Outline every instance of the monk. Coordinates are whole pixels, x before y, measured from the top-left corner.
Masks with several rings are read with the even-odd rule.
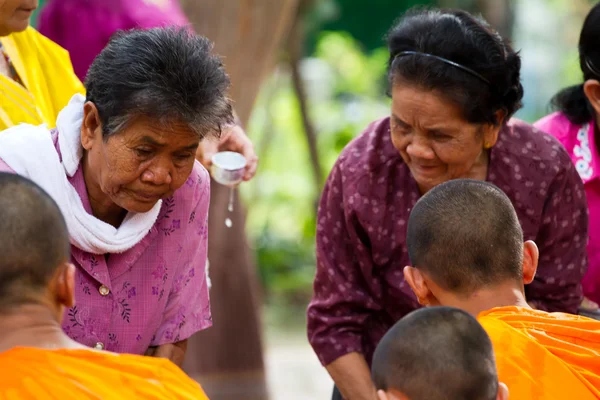
[[[40,399],[45,398],[68,399],[207,399],[201,388],[169,360],[131,355],[121,355],[89,349],[71,340],[61,329],[61,320],[65,308],[74,304],[75,268],[70,262],[70,243],[66,225],[57,205],[40,187],[25,178],[14,174],[0,173],[0,378],[0,399]]]
[[[531,241],[523,242],[523,234],[515,211],[508,197],[494,185],[482,181],[464,180],[453,180],[435,187],[421,198],[414,207],[409,217],[407,247],[412,266],[404,268],[405,277],[421,305],[430,306],[444,305],[460,308],[477,317],[493,342],[500,381],[506,383],[512,399],[570,399],[585,400],[600,399],[600,321],[563,313],[549,313],[532,309],[527,303],[523,287],[534,279],[539,255],[537,245]],[[573,265],[565,265],[566,270],[573,269]]]
[[[372,366],[373,381],[376,387],[379,400],[417,400],[421,399],[434,400],[461,399],[478,400],[505,400],[509,397],[506,385],[498,381],[493,349],[489,337],[479,323],[465,311],[449,307],[435,307],[416,310],[399,320],[385,335],[375,350]]]

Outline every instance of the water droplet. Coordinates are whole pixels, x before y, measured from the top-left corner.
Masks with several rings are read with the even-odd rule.
[[[229,212],[233,212],[234,194],[234,187],[230,187],[229,200],[228,206],[228,210]]]
[[[226,218],[225,221],[225,225],[229,228],[233,227],[232,226],[232,222],[230,218]]]

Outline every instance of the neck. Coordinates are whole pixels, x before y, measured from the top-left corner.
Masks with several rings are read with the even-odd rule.
[[[120,226],[126,215],[127,211],[115,204],[101,189],[96,176],[88,164],[87,153],[84,153],[82,160],[83,174],[87,192],[93,216],[117,228]]]
[[[86,347],[73,341],[64,333],[56,317],[49,307],[41,305],[27,305],[21,306],[7,314],[0,315],[0,353],[15,347],[27,347],[51,349],[68,348],[84,348]]]
[[[475,317],[482,312],[498,307],[516,306],[526,308],[531,308],[527,302],[522,288],[519,288],[514,282],[508,282],[497,285],[492,288],[486,288],[477,291],[465,298],[452,296],[448,301],[442,301],[443,305],[456,307],[466,311]]]

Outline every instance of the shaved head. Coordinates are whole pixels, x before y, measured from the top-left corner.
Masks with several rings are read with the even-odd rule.
[[[396,323],[386,334],[378,345],[373,358],[372,371],[373,380],[377,389],[387,391],[394,389],[400,392],[412,400],[426,399],[431,400],[463,399],[476,400],[495,400],[498,392],[498,380],[492,344],[484,329],[471,315],[459,309],[448,307],[433,307],[420,309],[409,314]]]
[[[428,192],[417,202],[410,215],[408,224],[407,245],[410,261],[414,267],[424,271],[443,289],[459,295],[467,296],[477,290],[487,286],[508,280],[523,281],[523,233],[518,218],[510,200],[499,188],[487,182],[464,179],[458,179],[440,184]]]
[[[16,174],[0,173],[0,312],[7,312],[20,305],[32,301],[45,293],[49,281],[61,265],[69,260],[70,254],[69,236],[65,222],[57,205],[49,195],[33,182]]]

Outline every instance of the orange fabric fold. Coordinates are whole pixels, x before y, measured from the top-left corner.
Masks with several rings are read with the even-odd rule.
[[[541,399],[545,400],[560,399],[595,400],[600,399],[600,322],[589,318],[561,313],[550,313],[518,307],[499,307],[479,314],[478,319],[490,337],[494,347],[498,369],[499,379],[508,386],[511,399]]]
[[[199,385],[168,360],[134,355],[117,354],[84,349],[70,350],[49,350],[33,348],[15,348],[0,354],[0,399],[12,400],[47,399],[67,400],[72,399],[128,399],[196,399],[204,400],[208,399]]]

